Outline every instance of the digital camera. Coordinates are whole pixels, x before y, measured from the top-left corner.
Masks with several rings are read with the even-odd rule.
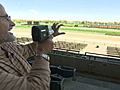
[[[32,29],[32,37],[33,41],[41,42],[49,38],[49,36],[53,34],[54,32],[54,31],[51,27],[50,25],[41,25],[39,26],[33,26]]]

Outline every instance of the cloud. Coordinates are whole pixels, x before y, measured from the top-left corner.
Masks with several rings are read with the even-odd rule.
[[[28,10],[34,14],[37,14],[40,13],[35,10]]]

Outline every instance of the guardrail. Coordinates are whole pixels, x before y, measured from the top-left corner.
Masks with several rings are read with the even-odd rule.
[[[97,53],[89,52],[85,52],[84,58],[85,56],[85,58],[88,57],[88,60],[91,60],[92,57],[95,62],[96,59],[97,61],[99,57],[100,60],[99,61],[101,60],[102,62],[102,59],[106,59],[108,62],[112,62],[117,63],[115,62],[120,63],[120,56],[112,55],[101,54]]]

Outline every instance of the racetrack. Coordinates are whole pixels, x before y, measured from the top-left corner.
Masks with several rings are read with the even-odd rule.
[[[69,32],[67,31],[65,35],[61,35],[54,38],[54,41],[59,40],[70,42],[83,43],[88,44],[88,46],[82,51],[80,52],[82,53],[86,52],[86,51],[99,53],[106,54],[106,50],[107,46],[120,47],[120,36],[113,36],[98,34],[87,33]],[[31,30],[29,29],[13,29],[12,32],[18,37],[31,37]],[[98,48],[96,48],[96,44],[97,45],[101,46]]]

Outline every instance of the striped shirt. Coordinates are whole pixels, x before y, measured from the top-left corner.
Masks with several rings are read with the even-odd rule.
[[[49,63],[45,60],[43,61],[45,64],[46,65],[45,67],[41,67],[42,65],[41,60],[35,60],[34,65],[31,67],[29,63],[28,63],[26,59],[34,55],[35,53],[34,47],[35,49],[35,44],[33,43],[26,45],[18,45],[14,43],[10,42],[8,42],[0,44],[0,90],[49,90],[50,78],[50,74],[49,65],[48,65],[45,63]]]

